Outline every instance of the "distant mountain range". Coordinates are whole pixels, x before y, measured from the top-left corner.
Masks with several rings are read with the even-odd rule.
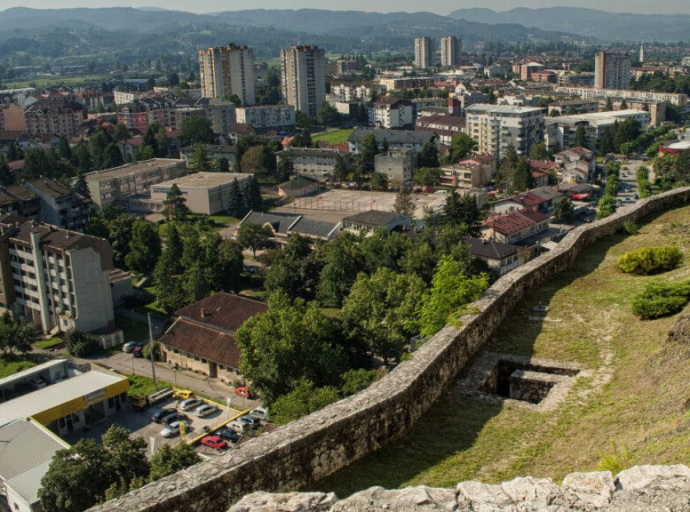
[[[481,8],[455,10],[448,17],[489,24],[512,23],[544,30],[550,30],[594,38],[604,41],[622,41],[626,42],[641,41],[660,41],[664,42],[679,41],[687,41],[690,37],[690,15],[653,15],[622,13],[613,13],[590,9],[566,7],[553,7],[536,9],[518,8],[500,12]],[[625,3],[621,2],[621,7],[625,9]]]

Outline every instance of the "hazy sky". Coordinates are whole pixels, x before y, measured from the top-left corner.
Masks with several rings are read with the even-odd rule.
[[[413,11],[426,10],[442,14],[446,14],[456,9],[471,7],[485,7],[497,10],[505,10],[515,7],[548,7],[560,5],[567,5],[573,7],[585,7],[618,12],[661,13],[681,13],[690,14],[690,0],[658,0],[654,2],[647,0],[577,0],[521,0],[517,2],[510,0],[435,0],[425,3],[418,0],[350,0],[345,4],[340,2],[319,0],[198,0],[192,2],[187,0],[1,0],[0,9],[18,6],[41,8],[126,6],[138,7],[147,6],[197,12],[211,12],[215,11],[260,8],[295,8],[343,9],[346,4],[348,9],[384,12],[399,11]]]

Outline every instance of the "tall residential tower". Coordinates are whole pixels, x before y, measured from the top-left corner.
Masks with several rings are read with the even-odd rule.
[[[434,40],[428,37],[415,38],[415,56],[414,63],[415,67],[423,69],[431,68],[434,66],[435,56]]]
[[[239,97],[243,105],[251,105],[255,103],[255,97],[253,67],[253,51],[245,46],[231,44],[227,46],[211,48],[199,51],[200,75],[200,80],[203,97],[211,98],[222,98],[232,95]]]
[[[325,75],[325,59],[324,50],[314,46],[294,46],[281,50],[281,70],[283,95],[288,104],[294,106],[296,110],[304,113],[311,117],[315,116],[318,109],[326,98]]]
[[[625,52],[618,52],[602,51],[596,54],[595,61],[595,88],[603,89],[626,90],[630,88],[631,72],[631,58],[629,53]]]
[[[451,67],[460,65],[461,40],[454,36],[446,36],[441,39],[441,63],[442,67]]]

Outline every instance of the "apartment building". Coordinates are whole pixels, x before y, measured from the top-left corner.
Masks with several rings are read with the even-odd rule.
[[[462,44],[460,39],[455,36],[447,36],[442,38],[440,47],[441,53],[441,67],[452,67],[460,65],[460,55]]]
[[[415,154],[413,150],[405,148],[398,149],[392,149],[384,153],[380,153],[375,156],[375,172],[383,174],[387,176],[389,184],[396,184],[400,185],[412,181],[416,161]]]
[[[348,139],[348,144],[349,152],[353,153],[357,153],[362,139],[368,134],[373,133],[380,150],[386,143],[390,149],[408,148],[411,149],[416,153],[420,153],[425,144],[438,144],[438,137],[435,133],[423,131],[403,130],[369,129],[355,129]]]
[[[357,100],[366,100],[372,95],[375,90],[365,84],[358,84],[347,82],[336,82],[331,85],[331,95],[340,99],[345,102],[349,102]]]
[[[210,121],[213,132],[217,134],[227,134],[232,124],[236,123],[236,107],[234,103],[225,100],[221,98],[201,98],[197,99],[189,98],[176,98],[169,106],[169,125],[176,129],[181,129],[185,119],[192,116],[201,116],[205,117]]]
[[[237,109],[237,123],[249,125],[256,130],[266,130],[286,128],[293,128],[296,123],[296,110],[294,105],[263,105],[261,106],[241,107]]]
[[[61,96],[56,96],[48,98],[41,99],[28,106],[24,113],[26,128],[28,132],[34,135],[46,135],[64,137],[68,140],[78,135],[79,131],[79,127],[85,118],[85,111],[83,106],[78,103],[69,100]]]
[[[497,156],[499,160],[503,158],[508,147],[512,145],[519,155],[527,155],[532,145],[544,142],[544,109],[531,107],[482,104],[472,105],[467,110],[467,133],[478,142],[477,152]]]
[[[370,120],[371,124],[380,126],[387,129],[403,128],[412,125],[414,121],[414,107],[411,101],[389,96],[382,96],[375,101],[372,105]]]
[[[126,200],[130,196],[138,194],[148,194],[152,185],[187,175],[186,161],[182,159],[161,159],[155,158],[151,160],[124,165],[116,168],[88,173],[85,178],[91,194],[92,201],[100,208]]]
[[[0,187],[0,214],[5,214],[9,213],[31,219],[38,220],[40,212],[41,206],[40,198],[33,192],[27,188],[21,185],[11,185],[6,187]]]
[[[334,179],[336,162],[339,156],[348,164],[351,155],[343,151],[319,148],[289,148],[276,153],[279,164],[282,160],[287,159],[291,161],[296,174],[311,177],[322,182]]]
[[[130,132],[135,131],[144,133],[150,125],[156,123],[162,126],[168,126],[170,123],[170,117],[169,106],[166,100],[152,96],[136,99],[134,101],[118,106],[117,117],[118,124],[126,126]]]
[[[25,188],[32,192],[39,198],[40,204],[38,219],[42,222],[70,230],[84,231],[88,226],[91,208],[89,200],[73,191],[68,187],[46,178],[42,178],[24,184]]]
[[[7,214],[0,217],[0,307],[13,312],[17,316],[28,319],[40,327],[45,334],[73,329],[93,331],[114,326],[114,314],[109,274],[113,267],[111,246],[106,240]]]
[[[435,63],[435,45],[434,40],[428,37],[420,37],[415,39],[414,44],[414,67],[422,69],[428,69],[434,67]]]
[[[255,103],[253,51],[246,46],[231,44],[227,46],[211,48],[199,51],[200,81],[203,96],[209,98],[224,98],[230,95],[235,95],[241,99],[243,105],[251,105]]]
[[[594,87],[600,89],[626,90],[630,88],[631,72],[631,59],[630,54],[626,52],[604,51],[599,51],[595,57],[595,80]]]
[[[488,186],[496,173],[497,163],[497,159],[490,155],[478,155],[474,157],[465,159],[452,165],[441,167],[441,183],[448,186],[465,189],[478,189]]]
[[[647,102],[662,103],[668,102],[676,106],[685,106],[687,102],[687,95],[680,93],[628,90],[606,90],[599,88],[575,87],[557,87],[555,92],[590,100],[605,100],[610,97],[613,100],[619,100]]]
[[[549,218],[546,214],[535,211],[520,210],[504,214],[492,215],[483,222],[480,230],[482,239],[501,243],[510,244],[517,243],[545,231],[549,229]]]
[[[427,131],[436,134],[439,138],[440,143],[446,145],[450,145],[452,137],[464,132],[466,128],[466,118],[447,115],[435,115],[433,116],[426,116],[418,118],[415,123],[415,130],[422,131]]]
[[[296,111],[302,112],[311,117],[315,117],[316,112],[326,98],[325,75],[325,51],[315,46],[294,46],[281,50],[281,72],[283,96],[287,103],[295,107]]]
[[[378,82],[380,86],[384,88],[388,91],[396,91],[408,89],[415,89],[420,88],[420,89],[432,87],[435,85],[435,79],[432,77],[381,77]]]

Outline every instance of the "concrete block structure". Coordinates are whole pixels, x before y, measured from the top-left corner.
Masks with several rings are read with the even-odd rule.
[[[315,116],[317,110],[326,98],[325,73],[325,51],[315,46],[294,46],[281,50],[281,71],[283,96],[287,103],[295,107],[296,111],[302,112],[311,117]]]
[[[210,48],[205,50],[199,50],[200,79],[203,96],[209,98],[224,98],[231,95],[235,95],[239,97],[243,105],[251,105],[255,103],[253,51],[245,46],[232,44],[227,46]]]

